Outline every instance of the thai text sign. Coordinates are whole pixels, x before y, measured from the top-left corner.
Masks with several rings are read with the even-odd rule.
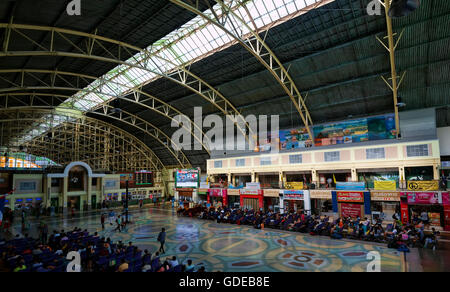
[[[361,219],[361,205],[355,204],[342,204],[341,207],[341,213],[342,217],[348,217],[355,218],[360,217]]]
[[[284,200],[304,200],[304,195],[303,191],[295,190],[285,190],[284,193],[284,197],[283,195]]]
[[[362,192],[337,192],[337,201],[343,203],[364,203],[364,193]]]
[[[439,204],[439,193],[437,192],[416,192],[412,193],[407,193],[407,196],[408,204],[421,204],[426,205],[435,204]]]
[[[303,190],[304,188],[304,183],[302,182],[286,182],[285,188],[291,190]]]
[[[437,181],[408,181],[408,190],[411,191],[438,191],[439,189],[439,182]]]

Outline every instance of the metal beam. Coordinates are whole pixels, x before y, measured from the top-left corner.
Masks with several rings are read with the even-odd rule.
[[[132,69],[138,69],[164,78],[184,87],[205,99],[213,105],[225,115],[236,116],[241,117],[240,113],[229,100],[222,95],[219,91],[198,76],[189,71],[184,65],[179,65],[148,49],[142,49],[138,47],[118,41],[92,34],[53,27],[0,23],[0,28],[14,32],[34,45],[36,45],[42,50],[36,51],[11,51],[7,48],[2,52],[0,52],[0,57],[29,56],[50,56],[59,57],[82,58],[111,63],[125,66],[122,69],[111,74],[107,77],[110,80],[118,77],[125,72]],[[36,41],[30,36],[25,33],[30,30],[37,31],[51,32],[51,40],[49,46],[43,46]],[[247,128],[241,128],[237,119],[231,119],[244,136],[248,139],[247,130],[251,133],[251,129],[242,117],[242,120]],[[74,36],[85,38],[86,48],[75,45],[69,38]],[[115,54],[105,48],[102,43],[114,44],[118,46],[118,53]],[[122,61],[121,51],[126,53],[137,63],[132,63],[128,61]],[[93,48],[100,48],[108,57],[93,55]],[[77,53],[69,52],[67,46],[60,48],[55,47],[60,43],[69,44]],[[156,58],[163,63],[166,67],[161,69],[151,58]],[[137,85],[139,89],[147,83]],[[135,57],[138,53],[140,60]]]
[[[84,140],[95,140],[95,142],[83,146],[90,148],[89,151],[84,152],[86,156],[95,154],[99,155],[98,149],[103,149],[104,158],[112,161],[107,162],[111,165],[118,164],[114,159],[119,159],[124,157],[129,160],[139,161],[138,157],[133,158],[127,157],[139,152],[144,159],[140,160],[140,169],[147,169],[151,167],[159,172],[164,168],[163,164],[151,149],[141,141],[134,136],[119,128],[93,118],[76,116],[70,113],[63,113],[59,112],[55,114],[53,111],[36,109],[28,109],[22,110],[10,109],[8,110],[1,110],[2,118],[0,122],[5,123],[12,123],[11,129],[16,125],[20,125],[24,122],[36,123],[36,121],[46,123],[54,122],[54,116],[64,116],[68,119],[66,119],[52,131],[58,133],[52,135],[53,145],[57,141],[64,143],[72,142],[83,137]],[[22,145],[7,145],[10,146],[40,147],[39,145],[45,145],[48,141],[45,140],[46,134],[42,135]],[[94,130],[84,134],[80,131],[73,133],[69,139],[66,134],[70,135],[71,131],[66,129],[69,124]],[[74,143],[79,146],[77,149],[69,148],[65,149],[66,153],[70,153],[69,157],[79,156],[80,150],[80,144]],[[53,148],[48,147],[42,149],[44,156],[53,159],[52,155],[56,155]],[[59,145],[59,155],[64,149],[64,145]],[[119,148],[120,157],[116,154],[115,146]],[[36,117],[36,115],[48,114],[46,117]],[[114,138],[124,142],[113,141],[107,140]],[[128,166],[124,164],[121,170],[125,170]],[[65,163],[70,162],[70,157]],[[75,160],[82,157],[74,157]],[[111,167],[111,170],[117,170]],[[63,133],[65,135],[60,137]]]
[[[108,105],[104,105],[102,112],[90,111],[88,113],[98,116],[109,118],[121,122],[138,130],[150,136],[165,147],[168,152],[176,159],[181,167],[185,168],[191,166],[189,160],[182,150],[177,151],[171,147],[173,143],[171,138],[157,127],[137,116],[122,110],[117,116],[112,110],[114,108]],[[56,109],[50,106],[38,106],[29,104],[31,105],[27,105],[16,107],[11,107],[6,104],[3,108],[0,104],[0,112],[6,110],[54,110],[55,113],[59,115],[70,114],[73,116],[74,111],[78,111],[77,109],[69,106],[65,108],[60,107]],[[14,94],[17,95],[24,95],[24,93]],[[36,96],[42,96],[39,94],[33,94]],[[56,95],[47,94],[50,96],[54,96]],[[88,117],[83,115],[83,117],[89,118]]]
[[[255,57],[274,77],[290,98],[298,112],[302,121],[311,137],[314,137],[311,128],[313,123],[305,102],[301,94],[287,70],[273,52],[259,35],[260,31],[255,31],[239,16],[234,11],[237,7],[244,6],[246,1],[235,1],[231,0],[226,2],[231,4],[227,5],[221,0],[216,1],[221,6],[223,14],[219,16],[215,13],[214,8],[210,8],[212,14],[208,15],[198,9],[198,0],[194,3],[191,2],[187,3],[181,0],[170,0],[171,2],[192,12],[200,16],[210,23],[223,31],[241,45]],[[227,21],[232,24],[237,23],[248,30],[250,34],[244,35],[239,35],[236,31],[236,27],[230,28],[224,27]],[[252,15],[248,14],[248,18],[252,19]],[[231,30],[235,30],[233,33]]]
[[[178,122],[176,116],[184,115],[183,113],[167,103],[139,89],[129,87],[120,83],[106,80],[83,74],[53,70],[27,69],[5,69],[0,70],[0,78],[16,87],[0,89],[0,94],[13,91],[17,91],[25,89],[42,90],[67,90],[71,91],[84,92],[85,94],[75,100],[88,100],[84,98],[87,94],[92,93],[111,97],[112,99],[117,97],[114,94],[103,92],[103,87],[97,87],[98,91],[87,90],[86,88],[77,88],[75,84],[69,82],[62,76],[71,76],[77,78],[77,84],[79,82],[78,78],[88,83],[86,80],[101,80],[105,86],[122,86],[128,88],[133,94],[133,98],[128,99],[120,98],[121,99],[153,111],[173,121]],[[205,138],[206,136],[202,129],[196,124],[191,121],[191,124],[197,129],[194,131],[190,131],[194,139],[198,141],[206,151],[210,154],[209,143]],[[11,74],[14,73],[22,73],[21,84],[16,84],[14,80],[7,80],[1,76],[3,74]],[[37,82],[45,86],[26,87],[25,77],[33,77],[33,82]],[[50,84],[32,74],[48,74],[51,80]],[[100,109],[110,103],[113,100],[108,100],[98,105],[95,109]],[[55,87],[57,78],[65,85],[62,87]],[[47,96],[62,96],[57,94]],[[202,133],[199,137],[196,132]],[[85,108],[86,112],[92,110]],[[185,130],[190,130],[184,125]],[[67,100],[71,96],[66,96]]]
[[[385,82],[392,91],[393,93],[394,110],[395,114],[396,134],[397,138],[399,138],[400,132],[399,107],[398,109],[398,90],[402,80],[403,80],[404,76],[402,77],[398,76],[395,61],[395,51],[397,47],[398,42],[403,34],[403,31],[400,35],[396,43],[394,37],[392,22],[392,20],[388,13],[390,9],[391,0],[384,0],[383,6],[385,7],[385,13],[387,28],[387,32],[388,46],[381,40],[377,36],[377,40],[386,48],[389,53],[390,62],[391,68],[391,84],[383,77],[382,77]]]

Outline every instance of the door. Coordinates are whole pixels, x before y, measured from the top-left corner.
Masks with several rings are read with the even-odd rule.
[[[93,209],[97,209],[97,202],[96,195],[93,195],[91,198],[91,208]]]
[[[243,206],[241,206],[245,209],[246,208],[250,210],[250,209],[259,210],[259,204],[258,199],[254,198],[244,198],[243,201]]]

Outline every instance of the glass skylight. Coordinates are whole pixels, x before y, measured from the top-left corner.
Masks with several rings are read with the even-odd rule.
[[[185,66],[206,57],[213,52],[222,50],[234,44],[234,40],[226,33],[200,16],[193,19],[147,48],[152,55],[140,52],[125,62],[132,65],[120,65],[93,82],[81,91],[75,94],[58,107],[63,108],[74,108],[84,112],[94,110],[106,103],[118,97],[124,96],[131,92],[133,88],[140,87],[168,74],[179,66]],[[224,4],[231,8],[253,30],[254,25],[248,14],[249,12],[259,32],[266,30],[268,25],[309,6],[322,1],[318,0],[254,0],[237,2],[225,0]],[[224,25],[228,30],[241,36],[248,34],[248,29],[231,16],[228,16]],[[41,135],[40,131],[31,131],[24,136],[25,140],[33,139],[36,135]],[[220,4],[216,4],[213,9],[218,16],[222,15],[222,9]],[[203,13],[214,18],[212,11],[208,10]],[[242,2],[246,4],[246,9],[242,6]],[[109,83],[104,81],[110,81],[115,83]]]

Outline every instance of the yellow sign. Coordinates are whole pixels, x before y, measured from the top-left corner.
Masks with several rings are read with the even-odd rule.
[[[290,190],[303,190],[304,188],[304,183],[302,182],[287,182],[285,186],[285,189]]]
[[[439,182],[437,181],[408,181],[408,190],[411,191],[438,191],[439,189]]]
[[[377,190],[395,190],[397,189],[395,181],[374,181],[374,189]]]

